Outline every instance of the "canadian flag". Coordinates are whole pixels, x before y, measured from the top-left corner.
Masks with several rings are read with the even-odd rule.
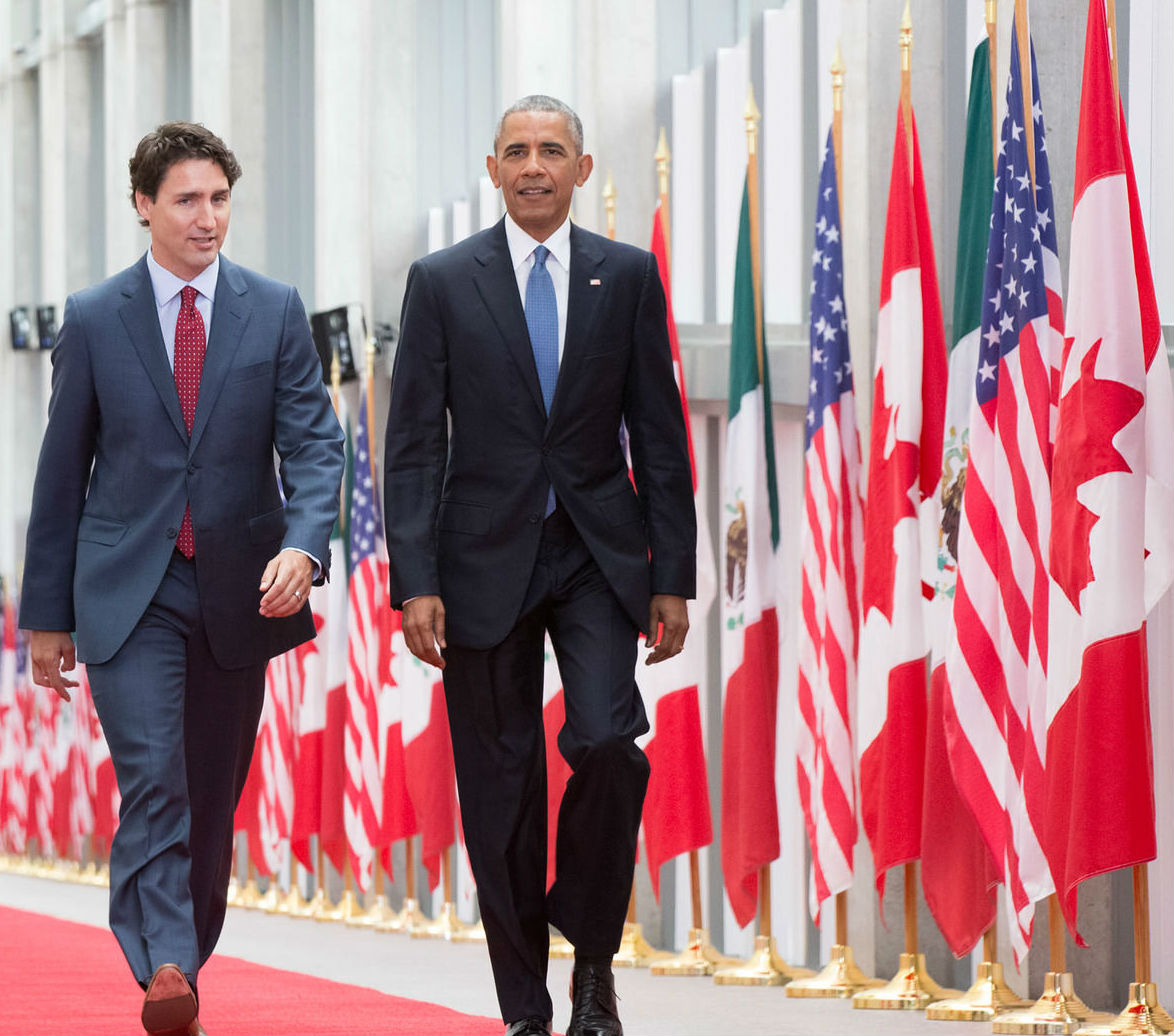
[[[1089,876],[1151,860],[1156,854],[1152,742],[1150,723],[1146,630],[1146,615],[1171,583],[1174,546],[1174,402],[1122,107],[1114,91],[1103,0],[1090,0],[1076,159],[1069,279],[1068,337],[1063,360],[1053,461],[1046,758],[1047,802],[1044,844],[1068,926],[1076,934],[1078,884]]]
[[[557,822],[562,798],[572,770],[558,749],[558,735],[565,721],[564,692],[552,643],[547,634],[544,648],[543,716],[547,778],[547,829],[546,886],[548,890],[554,882],[556,865]]]
[[[639,682],[651,730],[639,741],[650,762],[650,777],[643,809],[643,834],[652,887],[658,899],[661,865],[680,854],[709,845],[713,838],[699,698],[698,674],[704,671],[704,639],[695,631],[678,655],[645,670]],[[658,204],[654,218],[651,249],[656,258],[665,294],[669,339],[687,432],[695,495],[697,482],[686,389],[671,299],[671,290],[662,206]],[[716,593],[716,571],[705,506],[697,506],[697,598],[691,609],[695,623],[707,614]]]
[[[930,648],[928,607],[939,525],[936,489],[940,480],[948,367],[932,239],[914,119],[906,130],[905,113],[899,108],[884,243],[868,482],[865,508],[861,631],[858,668],[861,816],[873,853],[878,891],[882,892],[888,868],[919,858],[928,703],[927,656]]]
[[[440,879],[440,855],[455,842],[457,819],[454,762],[442,681],[437,670],[414,656],[407,648],[400,624],[401,613],[396,612],[392,648],[392,673],[399,690],[402,712],[401,734],[405,785],[421,838],[420,857],[429,874],[430,889],[435,889]]]

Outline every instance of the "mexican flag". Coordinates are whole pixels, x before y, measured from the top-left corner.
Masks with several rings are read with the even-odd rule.
[[[743,196],[736,260],[730,359],[729,414],[726,445],[723,502],[726,554],[722,600],[722,673],[724,682],[721,847],[724,884],[737,922],[744,927],[754,918],[758,904],[758,870],[779,856],[779,830],[775,783],[775,751],[778,686],[778,620],[776,608],[776,553],[779,531],[769,379],[757,265],[753,256],[750,175]]]

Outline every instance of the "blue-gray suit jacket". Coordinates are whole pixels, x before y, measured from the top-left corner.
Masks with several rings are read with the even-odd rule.
[[[343,462],[342,433],[324,386],[304,309],[296,291],[221,258],[201,385],[191,436],[186,431],[159,323],[145,256],[135,265],[68,299],[53,356],[52,394],[34,489],[20,608],[21,628],[76,631],[79,659],[102,664],[117,652],[151,601],[172,555],[186,505],[190,500],[201,607],[212,654],[225,669],[257,664],[314,636],[309,607],[286,619],[263,618],[259,613],[259,585],[266,563],[283,548],[298,547],[328,565],[330,530],[337,514]]]

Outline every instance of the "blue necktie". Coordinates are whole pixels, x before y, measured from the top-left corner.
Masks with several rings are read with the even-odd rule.
[[[538,245],[533,252],[534,262],[527,281],[525,300],[525,313],[530,339],[547,414],[550,414],[558,373],[558,315],[553,283],[545,264],[549,251],[544,245]],[[549,516],[555,505],[553,486],[550,488],[544,516]]]

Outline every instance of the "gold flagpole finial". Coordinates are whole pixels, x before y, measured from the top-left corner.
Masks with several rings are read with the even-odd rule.
[[[671,159],[671,154],[668,148],[666,132],[663,125],[660,129],[657,147],[654,157],[656,162],[658,177],[658,192],[662,199],[668,196],[669,190],[669,170]]]
[[[761,116],[755,100],[753,85],[751,83],[748,87],[747,101],[743,117],[746,124],[746,130],[748,141],[748,152],[751,156],[757,153],[757,134],[758,126]]]
[[[900,31],[901,69],[904,74],[911,70],[911,50],[913,39],[913,25],[911,17],[911,5],[910,0],[906,0],[905,6],[900,25]]]
[[[845,68],[843,61],[840,41],[837,40],[836,50],[830,69],[832,81],[833,109],[833,142],[836,176],[837,196],[840,204],[842,220],[842,176],[843,102],[843,88]]]
[[[830,71],[832,79],[833,101],[833,111],[842,111],[842,97],[845,67],[843,61],[840,42],[838,39]]]
[[[605,208],[607,229],[607,236],[614,241],[616,235],[616,191],[611,171],[609,168],[602,194]]]

